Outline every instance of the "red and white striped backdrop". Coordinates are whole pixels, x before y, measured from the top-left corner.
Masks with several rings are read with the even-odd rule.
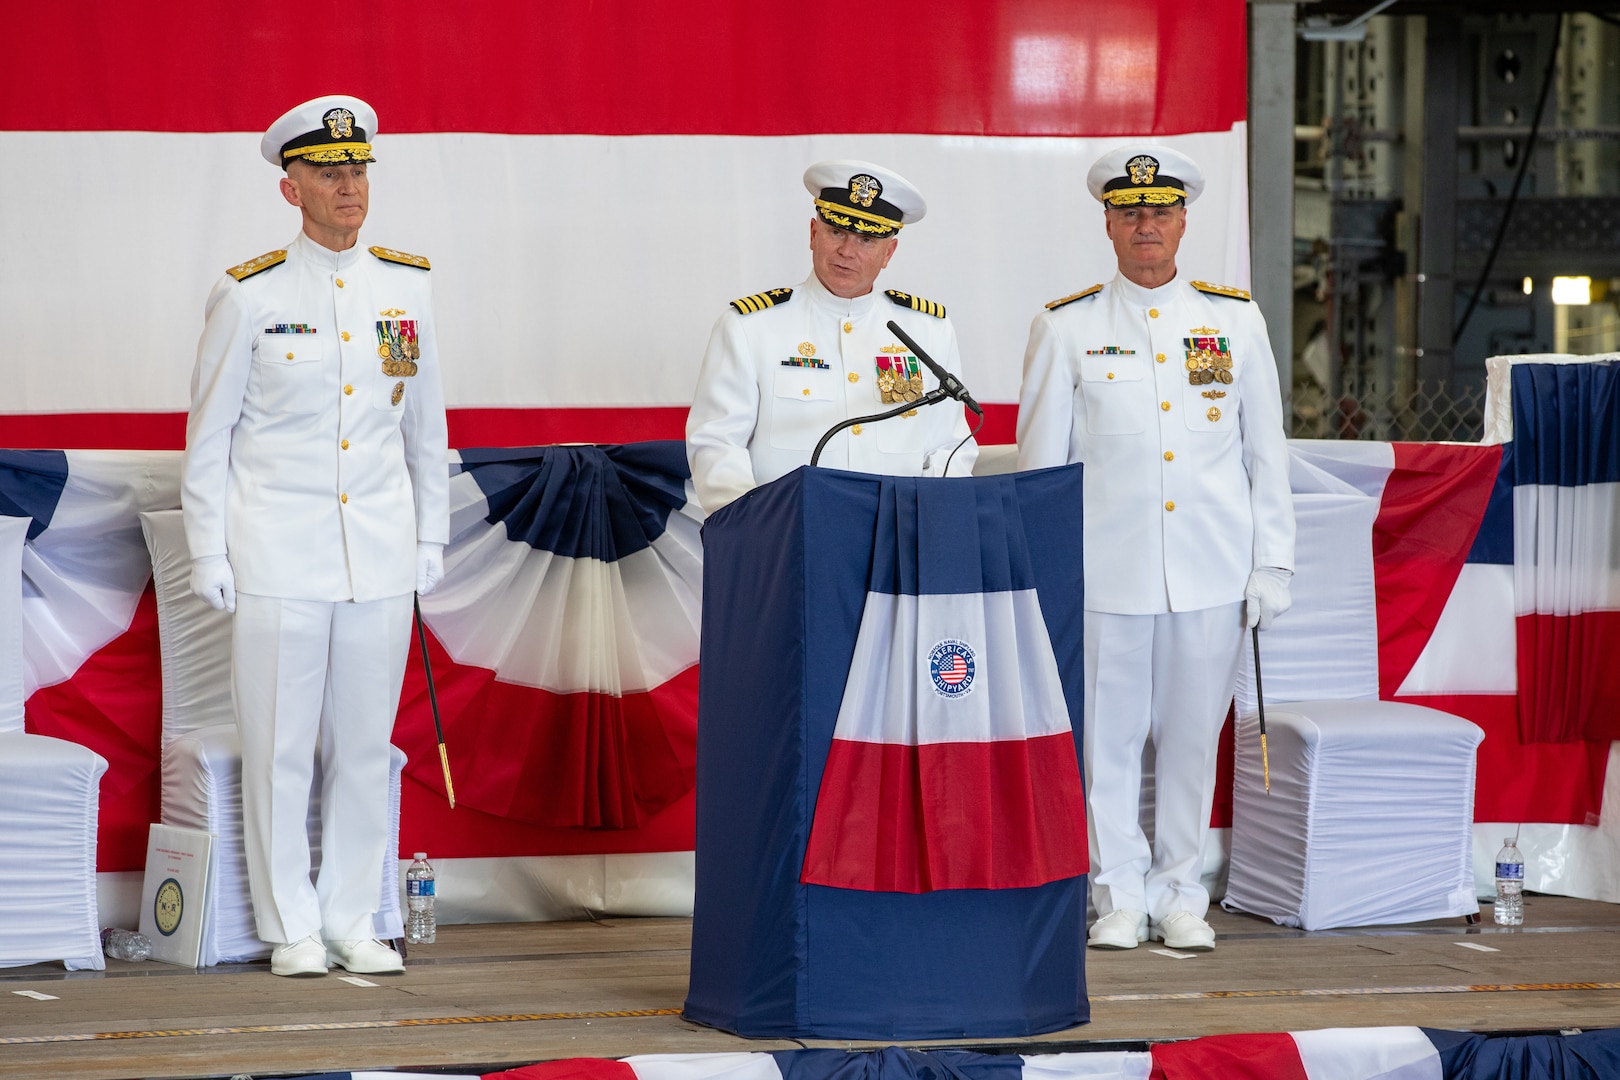
[[[1209,177],[1182,252],[1184,273],[1247,284],[1245,5],[1239,0],[1190,5],[1160,0],[952,0],[849,7],[708,0],[572,5],[504,0],[448,5],[429,0],[223,5],[197,0],[139,6],[63,0],[10,12],[8,60],[0,75],[0,445],[178,447],[204,296],[225,267],[287,243],[299,225],[256,147],[262,129],[287,106],[324,92],[355,92],[381,114],[367,241],[424,253],[432,259],[454,443],[467,445],[679,436],[709,327],[728,299],[806,277],[809,201],[799,182],[805,165],[823,157],[871,157],[909,176],[929,200],[928,219],[907,231],[883,282],[947,303],[959,328],[966,382],[994,408],[986,441],[1010,441],[1024,336],[1040,303],[1109,277],[1114,262],[1082,177],[1093,158],[1126,136],[1153,136],[1194,155]]]

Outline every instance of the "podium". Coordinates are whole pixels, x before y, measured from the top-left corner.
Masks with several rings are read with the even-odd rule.
[[[1011,1037],[1062,1029],[1089,1020],[1084,971],[1087,853],[1079,767],[1083,658],[1080,466],[981,478],[903,478],[804,468],[749,493],[710,517],[704,527],[705,567],[698,734],[695,909],[687,1018],[746,1036],[895,1039]]]

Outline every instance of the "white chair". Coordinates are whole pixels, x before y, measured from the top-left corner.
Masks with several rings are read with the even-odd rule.
[[[59,739],[24,733],[21,555],[31,518],[0,516],[0,865],[6,866],[4,887],[0,889],[0,968],[60,960],[68,970],[103,969],[106,964],[100,947],[96,885],[96,854],[100,779],[109,766],[104,758],[85,747]]]
[[[1232,847],[1224,908],[1264,916],[1279,924],[1311,930],[1347,926],[1407,923],[1477,913],[1471,857],[1475,754],[1484,734],[1475,724],[1437,710],[1395,701],[1301,701],[1266,708],[1271,787],[1265,792],[1257,713],[1237,722]]]
[[[272,948],[258,938],[250,900],[243,835],[240,781],[241,754],[231,701],[230,672],[230,617],[209,607],[189,592],[190,560],[179,509],[141,513],[141,524],[152,560],[157,601],[163,688],[161,755],[161,813],[163,824],[206,831],[214,834],[212,896],[204,926],[200,965],[205,966],[263,958]],[[406,756],[396,747],[392,749],[389,794],[392,839],[380,869],[379,909],[374,919],[374,934],[384,940],[403,936],[397,852],[400,815],[400,784]],[[313,867],[319,866],[319,761],[308,823]]]

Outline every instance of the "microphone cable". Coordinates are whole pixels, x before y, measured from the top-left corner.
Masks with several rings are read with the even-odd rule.
[[[974,439],[978,432],[982,427],[985,421],[984,413],[979,412],[976,424],[966,437],[958,443],[948,456],[942,476],[948,476],[950,465],[956,453],[970,440]]]

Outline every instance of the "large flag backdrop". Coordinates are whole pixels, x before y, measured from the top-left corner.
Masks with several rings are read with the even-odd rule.
[[[729,0],[559,5],[496,0],[449,6],[430,0],[362,1],[338,17],[316,0],[235,7],[185,0],[156,7],[66,0],[11,13],[11,59],[0,75],[0,317],[10,331],[0,358],[0,443],[12,446],[179,447],[204,297],[226,267],[288,243],[299,225],[257,149],[261,132],[287,107],[323,92],[355,92],[380,111],[371,215],[362,238],[431,257],[454,446],[679,437],[710,325],[731,298],[801,281],[809,272],[803,168],[822,157],[869,157],[908,175],[928,198],[928,218],[907,231],[883,282],[946,303],[960,331],[966,382],[993,408],[987,441],[1010,441],[1026,329],[1041,303],[1111,277],[1115,262],[1083,177],[1094,158],[1127,136],[1160,138],[1199,160],[1208,181],[1181,256],[1191,277],[1247,285],[1245,3],[1138,0],[894,3],[866,17]]]
[[[451,462],[457,526],[447,585],[424,604],[463,790],[455,812],[445,805],[420,666],[413,656],[397,738],[413,760],[404,785],[405,846],[466,858],[690,851],[692,840],[691,766],[696,673],[697,513],[688,495],[679,443],[635,447],[461,452]],[[1470,718],[1488,734],[1480,749],[1476,821],[1522,823],[1530,888],[1620,900],[1620,769],[1605,770],[1616,749],[1603,737],[1548,743],[1519,733],[1552,678],[1577,686],[1570,700],[1602,703],[1603,665],[1581,664],[1560,617],[1603,633],[1611,617],[1591,605],[1612,563],[1616,534],[1587,528],[1585,542],[1548,548],[1515,536],[1515,503],[1602,499],[1602,493],[1514,484],[1525,442],[1558,441],[1563,424],[1585,433],[1613,429],[1613,408],[1552,409],[1554,398],[1523,395],[1519,403],[1542,402],[1506,445],[1293,442],[1291,474],[1300,533],[1297,604],[1264,639],[1268,699],[1396,697]],[[28,729],[88,744],[112,764],[102,790],[101,869],[138,869],[147,823],[156,817],[160,698],[157,620],[136,513],[178,505],[178,453],[33,450],[0,455],[0,513],[33,518],[24,556]],[[1586,592],[1557,602],[1579,615],[1537,614],[1535,594],[1516,594],[1516,576],[1530,587],[1549,575],[1573,575]],[[1567,645],[1562,653],[1516,649],[1527,622]],[[1475,862],[1485,866],[1504,832],[1481,824]],[[1613,364],[1582,365],[1593,385],[1616,377]],[[567,785],[546,779],[546,762],[567,762]],[[545,714],[549,728],[514,726],[510,718]],[[1547,379],[1546,365],[1519,365],[1525,380]],[[1216,803],[1215,824],[1230,824],[1230,801]]]

